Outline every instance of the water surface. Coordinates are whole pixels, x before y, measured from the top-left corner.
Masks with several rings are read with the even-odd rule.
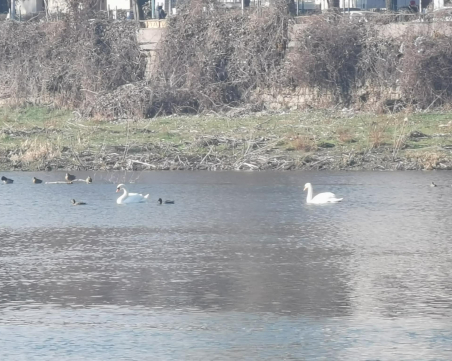
[[[0,186],[0,360],[379,360],[450,360],[452,356],[451,266],[452,262],[452,174],[448,172],[363,173],[291,172],[184,172],[92,173],[93,184],[31,184],[32,175],[47,181],[63,180],[64,173],[5,173],[15,184]],[[332,205],[306,205],[303,187],[306,182],[314,183],[314,192],[331,191],[344,198],[344,202]],[[116,205],[116,183],[127,183],[129,190],[151,194],[148,204]],[[174,205],[157,205],[158,197],[176,200]],[[71,206],[71,198],[87,202],[86,206]],[[77,172],[77,176],[84,179],[89,173]],[[440,187],[428,187],[432,180]]]

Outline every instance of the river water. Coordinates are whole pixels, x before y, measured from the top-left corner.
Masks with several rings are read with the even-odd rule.
[[[334,172],[189,172],[91,173],[93,184],[31,184],[32,175],[47,181],[63,180],[65,173],[3,173],[15,180],[14,185],[0,185],[0,360],[100,360],[452,360],[452,174],[448,172]],[[306,205],[303,187],[306,182],[314,184],[314,192],[331,191],[344,198],[342,204]],[[148,204],[116,205],[116,183],[127,183],[130,190],[151,194]],[[176,200],[174,205],[156,205],[159,198]],[[71,206],[71,198],[89,203],[85,206]],[[75,172],[82,179],[89,173]],[[433,180],[439,187],[429,187]]]

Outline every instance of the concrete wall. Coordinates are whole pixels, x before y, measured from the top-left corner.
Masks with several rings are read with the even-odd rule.
[[[425,34],[432,35],[436,33],[441,33],[445,35],[452,36],[452,26],[445,26],[444,23],[438,22],[414,22],[410,23],[393,23],[385,25],[378,26],[379,36],[385,38],[390,37],[395,37],[402,36],[408,31],[414,35],[421,35]]]
[[[262,101],[267,109],[277,110],[284,109],[288,109],[293,110],[300,109],[324,107],[328,107],[337,105],[337,98],[330,92],[314,88],[304,87],[298,87],[294,90],[284,89],[267,89],[255,91],[252,97],[253,101]],[[401,99],[401,93],[399,89],[383,88],[368,88],[366,89],[361,89],[351,96],[353,99],[352,104],[359,104],[361,98],[366,99],[361,102],[368,108],[377,106],[381,102],[389,102]]]
[[[159,44],[164,32],[166,24],[165,20],[149,20],[145,22],[146,28],[140,28],[137,37],[140,48],[142,52],[146,58],[146,78],[149,79],[155,70],[155,66],[157,54],[157,50],[159,49]]]
[[[40,11],[44,11],[44,4],[43,0],[22,0],[16,3],[16,14],[19,15],[19,11],[21,15],[23,15],[34,14]]]

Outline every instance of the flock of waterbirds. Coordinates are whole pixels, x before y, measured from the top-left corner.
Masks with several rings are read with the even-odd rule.
[[[320,193],[313,197],[313,188],[311,183],[306,183],[304,189],[308,191],[307,196],[307,204],[313,204],[336,203],[343,200],[343,198],[337,198],[335,194],[330,192]],[[117,204],[139,203],[146,202],[148,198],[149,194],[143,196],[142,194],[134,193],[129,193],[124,184],[119,184],[117,187],[116,192],[123,191],[123,193],[117,200]],[[71,184],[75,181],[81,181],[91,185],[92,179],[89,175],[85,180],[81,179],[76,179],[76,176],[66,173],[65,178],[65,182],[46,182],[46,184],[64,183]],[[14,181],[2,175],[1,180],[4,184],[12,184]],[[158,201],[158,205],[167,204],[173,204],[176,202],[169,200],[163,201],[160,197]],[[74,198],[71,201],[73,205],[86,205],[86,202],[77,202]],[[33,184],[41,184],[43,181],[33,176]],[[438,187],[435,183],[431,181],[430,187]]]
[[[328,192],[320,193],[313,197],[313,188],[311,183],[306,183],[304,189],[307,190],[307,198],[306,202],[309,204],[315,204],[336,203],[342,201],[344,198],[338,198],[334,193]],[[146,202],[150,194],[144,195],[137,193],[129,193],[124,184],[119,184],[116,189],[117,192],[123,191],[123,193],[117,200],[117,204],[140,203]],[[89,175],[85,180],[77,180],[75,175],[72,175],[66,172],[65,178],[65,182],[46,182],[46,184],[53,183],[64,183],[71,184],[75,181],[81,181],[90,184],[92,183],[92,179]],[[175,202],[171,200],[163,200],[159,197],[158,202],[159,205],[166,204],[174,204]],[[12,184],[14,181],[3,176],[1,179],[6,184]],[[73,205],[85,205],[85,202],[79,202],[73,199],[71,201]],[[41,184],[42,180],[33,177],[33,183],[37,184]]]
[[[123,191],[123,194],[117,199],[117,203],[119,204],[138,203],[142,203],[147,201],[149,194],[143,196],[142,194],[134,193],[129,193],[123,184],[119,184],[116,189],[116,192]],[[93,181],[89,175],[86,179],[79,179],[74,175],[66,173],[65,177],[65,181],[61,181],[45,182],[45,184],[73,184],[73,182],[84,182],[90,185]],[[13,184],[14,180],[6,177],[2,175],[1,180],[3,184]],[[159,205],[166,204],[175,204],[175,202],[171,200],[166,200],[164,201],[159,197],[158,202]],[[72,205],[78,206],[79,205],[86,205],[87,203],[71,199]],[[42,184],[43,180],[33,177],[31,181],[35,184]]]

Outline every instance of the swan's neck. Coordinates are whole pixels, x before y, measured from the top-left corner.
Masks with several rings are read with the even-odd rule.
[[[128,197],[128,192],[126,188],[122,187],[123,191],[124,191],[122,197],[121,195],[121,199],[124,199]]]
[[[307,198],[307,202],[310,202],[312,199],[313,191],[312,186],[309,186],[308,189]]]

